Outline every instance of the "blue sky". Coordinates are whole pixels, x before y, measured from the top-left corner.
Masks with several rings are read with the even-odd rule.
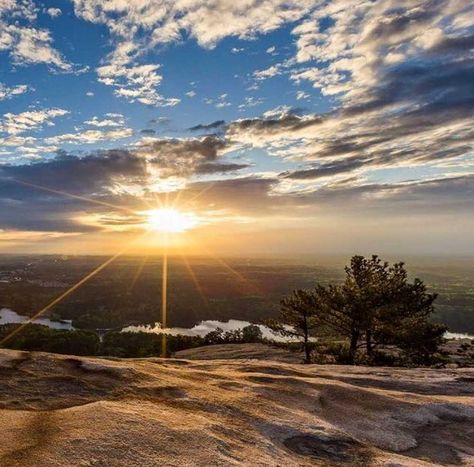
[[[208,183],[210,187],[191,207],[202,219],[200,234],[232,231],[253,232],[256,252],[267,248],[287,254],[295,247],[336,252],[379,245],[381,249],[433,253],[451,243],[453,252],[473,252],[469,238],[473,223],[465,220],[473,199],[472,124],[474,102],[473,9],[466,2],[411,0],[399,7],[388,0],[376,2],[250,0],[239,2],[224,0],[177,2],[162,0],[65,0],[61,1],[7,0],[0,3],[0,241],[0,247],[50,251],[77,247],[77,238],[85,246],[91,237],[97,246],[103,234],[127,236],[140,228],[140,219],[106,222],[110,215],[99,202],[124,204],[129,209],[139,209],[145,198],[158,196],[173,186],[189,197]],[[67,201],[59,208],[53,189],[93,201]],[[427,244],[424,229],[399,226],[422,218],[432,240]],[[340,234],[355,227],[359,240]],[[322,240],[316,245],[306,240],[316,235]],[[40,187],[34,194],[23,182]],[[395,236],[400,244],[386,240]],[[374,223],[384,228],[369,228]]]

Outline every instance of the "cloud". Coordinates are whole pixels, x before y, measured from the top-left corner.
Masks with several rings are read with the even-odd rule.
[[[3,229],[17,229],[37,231],[77,232],[90,230],[91,227],[77,225],[75,218],[84,212],[121,211],[120,207],[115,210],[111,205],[123,206],[125,210],[134,204],[138,206],[138,201],[119,193],[122,182],[135,183],[143,186],[147,179],[146,167],[140,157],[127,151],[113,150],[81,157],[73,156],[63,153],[50,160],[21,165],[4,165],[0,167],[0,214]],[[74,195],[68,196],[62,192]]]
[[[274,77],[281,74],[281,68],[282,68],[280,64],[276,64],[278,65],[273,65],[265,69],[256,71],[253,73],[254,77],[258,80],[262,80]]]
[[[0,51],[7,51],[10,55],[14,63],[20,65],[45,64],[59,71],[65,72],[69,72],[73,71],[73,66],[65,60],[59,52],[53,46],[53,40],[49,31],[45,29],[39,29],[32,26],[37,16],[37,9],[32,1],[26,0],[18,2],[7,0],[0,3]]]
[[[307,93],[303,91],[297,91],[296,98],[298,100],[303,100],[307,99],[311,97],[310,94]]]
[[[277,139],[281,139],[285,137],[296,139],[306,136],[323,122],[324,118],[320,116],[300,116],[284,111],[274,116],[236,120],[228,125],[227,136],[233,140],[256,145],[262,144],[263,145],[270,141],[273,137]]]
[[[207,124],[199,124],[189,128],[189,131],[203,131],[214,130],[223,129],[221,128],[226,125],[224,120],[218,120]]]
[[[160,65],[138,65],[140,57],[158,46],[179,41],[187,37],[193,37],[201,47],[212,48],[221,40],[230,36],[247,39],[275,30],[286,23],[298,20],[308,13],[318,0],[251,0],[244,4],[227,0],[222,0],[210,3],[205,1],[177,2],[169,0],[145,0],[138,2],[128,2],[93,0],[73,0],[75,15],[89,22],[106,25],[113,37],[116,45],[112,54],[108,57],[107,64],[98,68],[99,80],[104,84],[116,87],[115,94],[147,105],[166,106],[176,105],[180,100],[173,98],[166,98],[157,93],[156,88],[162,78],[156,71]],[[231,104],[222,101],[215,104],[219,109]],[[143,66],[155,67],[145,73]]]
[[[447,177],[423,181],[414,181],[399,183],[361,183],[354,179],[345,183],[326,184],[312,190],[281,192],[279,188],[280,181],[274,177],[253,176],[208,182],[198,182],[189,184],[184,193],[185,198],[192,197],[199,193],[203,193],[195,203],[197,209],[211,209],[217,212],[225,212],[229,215],[272,218],[277,218],[283,225],[286,219],[290,219],[302,221],[311,219],[311,215],[332,216],[334,212],[366,219],[376,214],[382,218],[395,218],[417,216],[419,220],[425,215],[432,219],[438,216],[466,214],[470,212],[474,196],[474,174],[455,177]]]
[[[260,105],[263,104],[264,100],[263,98],[259,98],[251,96],[252,97],[246,97],[244,98],[244,102],[238,106],[239,110],[244,110],[248,108],[255,107]]]
[[[138,102],[152,106],[164,107],[175,106],[181,101],[176,98],[165,98],[158,93],[157,88],[163,77],[156,72],[160,66],[155,64],[136,65],[132,66],[122,63],[117,58],[112,57],[110,64],[102,66],[97,69],[98,76],[101,83],[115,88],[114,93],[116,96],[123,97],[132,102]]]
[[[84,124],[97,127],[122,127],[125,122],[124,116],[121,114],[108,114],[105,116],[109,118],[99,119],[96,115],[91,119],[83,122]]]
[[[204,163],[197,165],[195,169],[195,173],[203,175],[206,174],[210,174],[230,172],[234,172],[250,167],[250,164],[226,163],[219,162],[221,163],[214,162],[216,163]]]
[[[129,137],[134,134],[133,130],[129,128],[117,128],[119,129],[105,130],[92,129],[74,133],[68,133],[46,138],[45,141],[48,144],[87,144],[96,143],[102,141],[113,141]]]
[[[232,104],[227,100],[228,96],[228,93],[224,93],[213,99],[211,98],[205,98],[204,101],[207,105],[213,105],[218,109],[231,106]]]
[[[36,138],[31,136],[27,137],[15,135],[11,135],[4,138],[0,138],[0,144],[1,144],[5,146],[12,146],[12,147],[25,145],[26,144],[33,144],[36,142]]]
[[[353,158],[326,164],[321,164],[315,167],[289,172],[285,172],[279,175],[284,178],[288,178],[298,180],[311,180],[328,177],[340,174],[346,174],[362,167],[363,167],[371,162],[363,158],[355,157]]]
[[[173,174],[187,173],[210,174],[236,171],[247,166],[243,164],[222,163],[218,159],[223,144],[213,137],[199,139],[158,141],[136,149],[100,151],[83,156],[74,156],[60,150],[54,158],[27,164],[5,164],[0,167],[0,216],[3,229],[15,229],[36,231],[79,232],[101,229],[102,222],[85,225],[77,222],[87,213],[93,216],[110,216],[133,210],[143,210],[143,199],[156,183]]]
[[[227,136],[236,143],[264,148],[273,155],[315,163],[300,173],[300,177],[320,174],[319,168],[351,167],[355,157],[361,162],[361,169],[368,171],[380,168],[412,167],[438,164],[469,157],[474,139],[472,124],[474,104],[474,61],[472,32],[463,19],[469,14],[467,4],[446,0],[414,0],[395,8],[390,0],[376,2],[356,1],[349,12],[345,1],[336,1],[321,5],[293,29],[298,50],[296,60],[288,65],[291,77],[297,84],[307,79],[324,94],[334,95],[335,109],[319,115],[264,115],[260,118],[240,120],[228,125]],[[303,99],[304,93],[296,96]]]
[[[195,173],[197,167],[203,164],[214,163],[220,156],[224,154],[227,148],[227,144],[221,139],[215,136],[206,136],[201,138],[183,139],[165,139],[145,140],[142,144],[137,147],[137,152],[147,159],[151,163],[155,165],[159,171],[161,177],[180,176],[189,176]]]
[[[0,123],[0,131],[12,135],[17,135],[28,131],[35,130],[42,127],[43,125],[54,126],[53,119],[63,116],[69,113],[67,110],[56,108],[51,109],[28,111],[17,114],[9,113],[5,113]]]
[[[244,4],[228,0],[209,3],[205,1],[181,2],[154,0],[147,0],[140,2],[103,2],[99,0],[74,0],[76,15],[88,21],[105,24],[118,39],[123,38],[131,40],[144,33],[150,41],[149,46],[179,41],[186,35],[194,37],[201,46],[210,48],[223,38],[231,36],[247,39],[254,37],[258,34],[271,32],[288,22],[296,21],[308,13],[316,1],[302,0],[251,0]]]
[[[147,128],[145,129],[140,130],[140,133],[147,136],[152,136],[156,134],[156,130]]]
[[[15,96],[28,92],[31,88],[24,84],[20,85],[16,85],[12,87],[7,86],[2,83],[0,83],[0,101],[9,99]]]
[[[57,8],[48,8],[46,11],[48,15],[52,18],[56,18],[60,16],[62,13],[61,9]]]
[[[154,118],[149,121],[149,124],[152,124],[160,126],[166,126],[170,124],[171,123],[171,119],[170,118],[161,116],[161,117]]]

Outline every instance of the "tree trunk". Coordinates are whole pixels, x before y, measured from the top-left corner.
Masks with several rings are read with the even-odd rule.
[[[355,356],[357,350],[357,346],[359,338],[360,333],[359,330],[353,329],[351,333],[351,337],[349,353],[349,361],[348,363],[352,365],[354,364]]]
[[[305,358],[304,363],[306,364],[310,364],[311,362],[311,351],[307,335],[305,335],[304,348],[305,354]]]
[[[366,348],[368,358],[373,356],[372,335],[372,331],[371,330],[367,330],[366,333]]]

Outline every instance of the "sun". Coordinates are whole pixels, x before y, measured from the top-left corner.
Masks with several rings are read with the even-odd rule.
[[[142,212],[146,217],[146,225],[149,230],[174,233],[179,233],[184,232],[196,226],[198,223],[197,217],[193,214],[188,212],[180,212],[179,210],[172,208],[161,208],[159,209],[154,209]]]

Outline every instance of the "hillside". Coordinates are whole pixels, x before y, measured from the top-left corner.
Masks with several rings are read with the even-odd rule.
[[[313,365],[307,366],[268,360],[232,360],[138,359],[130,360],[89,358],[0,350],[0,466],[216,466],[239,465],[267,466],[352,465],[414,466],[474,464],[474,369],[441,370],[376,368]]]

